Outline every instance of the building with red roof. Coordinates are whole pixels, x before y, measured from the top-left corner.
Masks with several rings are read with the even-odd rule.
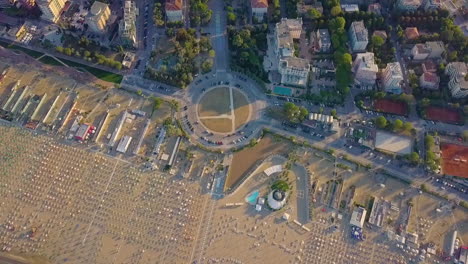
[[[435,90],[439,89],[439,85],[440,79],[436,73],[430,72],[425,72],[421,75],[420,80],[420,85],[421,87],[426,89]]]
[[[262,21],[267,12],[268,6],[268,1],[266,0],[252,0],[250,1],[251,5],[251,8],[252,16],[256,18],[257,20]]]
[[[173,22],[182,21],[183,19],[183,11],[182,13],[183,5],[183,0],[166,0],[165,6],[165,10],[168,22]]]
[[[409,40],[415,39],[419,37],[419,33],[417,28],[415,27],[409,27],[405,29],[405,35],[406,39],[411,39]]]

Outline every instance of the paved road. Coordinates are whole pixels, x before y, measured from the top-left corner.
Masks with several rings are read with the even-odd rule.
[[[224,72],[228,69],[229,63],[229,57],[227,35],[226,28],[227,24],[226,19],[226,14],[224,8],[224,1],[214,0],[209,1],[209,7],[213,12],[212,18],[209,24],[205,30],[211,34],[211,40],[213,48],[216,53],[215,61],[213,69],[219,72]]]

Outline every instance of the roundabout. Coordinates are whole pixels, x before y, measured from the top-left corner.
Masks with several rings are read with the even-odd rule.
[[[200,76],[190,85],[184,96],[187,106],[183,109],[181,122],[184,128],[188,133],[189,137],[207,147],[213,147],[225,149],[246,144],[258,135],[262,128],[262,114],[266,106],[266,96],[261,89],[256,83],[242,75],[235,73],[220,72],[213,74],[208,74]]]
[[[230,134],[234,133],[245,125],[249,121],[251,113],[251,107],[246,95],[237,88],[229,86],[220,86],[218,87],[212,87],[202,94],[196,105],[197,107],[197,114],[199,122],[209,131],[213,133],[224,134]]]

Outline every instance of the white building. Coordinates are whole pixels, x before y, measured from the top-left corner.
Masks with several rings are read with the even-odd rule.
[[[452,62],[447,65],[445,71],[446,74],[449,75],[450,79],[448,86],[452,95],[452,97],[457,98],[464,98],[468,96],[468,86],[467,67],[466,63],[462,62]]]
[[[270,208],[271,208],[274,210],[278,210],[282,208],[285,204],[286,203],[287,193],[280,190],[274,190],[270,192],[267,198],[267,202]]]
[[[374,86],[377,78],[378,67],[375,63],[374,57],[374,53],[368,52],[364,53],[358,53],[353,63],[352,67],[352,71],[354,74],[354,82],[362,87],[370,87]]]
[[[183,8],[183,4],[182,0],[166,0],[165,6],[165,10],[168,22],[173,22],[182,21],[183,19],[183,14],[182,10]]]
[[[38,0],[36,3],[40,9],[42,13],[41,18],[48,21],[56,23],[59,18],[62,10],[65,5],[66,1],[64,0]]]
[[[362,228],[364,225],[365,219],[367,212],[367,210],[362,207],[356,207],[353,211],[350,221],[350,224],[357,227]]]
[[[120,141],[117,147],[117,152],[124,153],[127,151],[128,147],[132,140],[132,137],[128,136],[124,136]]]
[[[259,21],[263,21],[264,18],[267,13],[268,7],[268,1],[266,0],[251,0],[250,2],[251,4],[251,8],[252,16],[256,18]]]
[[[138,14],[138,9],[133,1],[128,0],[125,1],[123,18],[119,21],[119,35],[123,43],[127,46],[131,46],[136,47],[136,18]]]
[[[351,23],[351,25],[348,32],[352,52],[363,52],[365,51],[368,44],[368,30],[366,29],[363,21],[356,21]]]
[[[344,12],[359,12],[359,6],[356,4],[343,4],[342,3],[341,8]]]
[[[436,10],[442,7],[442,1],[440,0],[425,0],[424,5],[424,9],[427,11],[432,10]]]
[[[322,52],[329,52],[331,48],[331,42],[330,35],[328,29],[318,29],[316,32],[315,39],[315,43],[314,47],[315,51]]]
[[[385,91],[389,93],[397,94],[401,94],[402,92],[403,75],[400,63],[398,62],[394,62],[392,63],[388,63],[382,74],[382,83]]]
[[[437,59],[440,59],[445,51],[444,43],[440,41],[429,41],[423,44],[421,43],[415,44],[411,50],[411,55],[412,53],[413,60]]]
[[[310,67],[309,61],[304,59],[298,58],[294,56],[294,39],[299,39],[302,31],[302,19],[287,19],[283,18],[280,22],[276,24],[275,29],[274,47],[275,47],[274,51],[279,63],[278,70],[281,75],[281,84],[305,87],[307,84]]]

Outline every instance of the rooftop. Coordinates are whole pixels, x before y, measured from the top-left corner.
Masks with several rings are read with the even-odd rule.
[[[108,8],[108,5],[102,2],[96,1],[95,1],[91,7],[90,12],[91,15],[96,16],[100,14],[102,12],[107,8]]]
[[[429,54],[431,51],[427,45],[420,43],[416,44],[415,43],[416,52],[419,54]]]
[[[284,66],[283,67],[287,66],[287,68],[293,68],[299,70],[309,70],[310,66],[309,61],[301,58],[293,57],[286,57],[282,59],[281,58],[281,62],[285,62]]]
[[[251,4],[252,8],[267,8],[268,6],[268,1],[266,0],[251,0]]]
[[[182,0],[166,0],[165,9],[165,10],[172,11],[177,11],[182,10],[183,4],[182,5]]]
[[[320,39],[322,42],[323,43],[330,43],[330,37],[329,33],[327,29],[318,29],[318,33],[320,37]]]
[[[424,81],[426,82],[433,83],[434,83],[434,84],[439,82],[439,78],[437,74],[436,73],[428,72],[424,72],[422,76]]]
[[[422,67],[424,72],[435,72],[437,71],[437,67],[433,60],[427,60],[422,63]]]
[[[368,10],[366,11],[371,12],[376,14],[380,14],[381,12],[381,5],[378,3],[373,3],[368,6]]]
[[[368,41],[368,30],[366,29],[363,21],[354,21],[356,22],[352,22],[351,27],[352,32],[356,35],[356,39],[359,41]]]
[[[359,68],[365,68],[376,72],[378,71],[378,67],[375,63],[374,57],[374,53],[370,52],[365,52],[367,53],[360,53],[356,55],[355,62],[354,61],[355,67],[359,62]]]
[[[377,36],[381,37],[385,40],[386,40],[388,36],[387,37],[387,33],[383,30],[375,30],[373,34],[373,36]]]
[[[417,28],[415,27],[409,27],[405,29],[405,35],[407,39],[415,39],[419,37],[419,33]]]

